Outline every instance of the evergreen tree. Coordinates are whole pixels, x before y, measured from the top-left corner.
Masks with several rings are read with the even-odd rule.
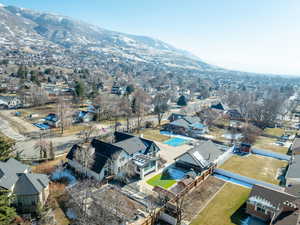
[[[182,106],[186,106],[187,105],[187,101],[184,95],[181,95],[178,100],[177,103],[177,105]]]
[[[134,86],[130,84],[130,86],[129,84],[126,88],[126,95],[128,95],[128,96],[132,93],[134,92]]]
[[[9,206],[12,200],[12,197],[8,195],[9,193],[8,191],[4,190],[0,190],[0,224],[2,225],[6,225],[11,224],[11,222],[15,219],[16,215],[16,212],[14,208]]]
[[[11,154],[14,150],[13,148],[15,143],[12,141],[10,141],[6,139],[5,138],[0,136],[0,159],[1,161],[6,160],[11,157],[10,156]]]
[[[85,95],[84,94],[85,89],[84,85],[81,81],[77,81],[75,85],[75,91],[77,96],[81,98]]]

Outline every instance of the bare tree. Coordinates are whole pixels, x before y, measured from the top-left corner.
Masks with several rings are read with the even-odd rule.
[[[161,121],[163,117],[164,113],[168,111],[169,107],[167,103],[167,97],[163,94],[160,93],[155,96],[153,101],[154,107],[154,112],[157,116],[159,126],[160,124],[161,126]]]
[[[59,121],[59,126],[61,130],[61,134],[63,134],[65,129],[71,126],[72,124],[72,112],[71,107],[66,100],[62,97],[61,96],[58,100],[57,107],[57,113]]]
[[[131,104],[130,97],[126,96],[125,96],[120,100],[120,104],[119,106],[121,115],[125,116],[126,118],[126,122],[127,132],[129,131],[130,127],[130,119],[132,118],[133,114]]]
[[[92,136],[95,135],[96,131],[97,131],[96,127],[92,126],[87,126],[87,127],[80,131],[78,135],[79,135],[79,137],[83,142],[84,143],[88,143]]]
[[[256,140],[257,138],[262,132],[259,128],[255,126],[250,124],[246,124],[242,129],[242,133],[243,137],[242,136],[242,141],[246,143],[253,144]]]
[[[42,159],[46,159],[48,158],[48,154],[50,146],[50,143],[46,140],[44,138],[42,133],[41,131],[39,140],[35,143],[34,147],[35,149],[39,149],[40,154],[40,158]]]
[[[141,127],[141,123],[143,118],[149,110],[150,108],[150,104],[151,100],[149,96],[143,90],[139,89],[133,94],[132,108],[133,114],[137,117],[138,131],[139,132]]]

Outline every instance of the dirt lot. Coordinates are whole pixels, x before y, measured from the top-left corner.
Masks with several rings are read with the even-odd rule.
[[[242,219],[246,217],[244,210],[240,210],[248,197],[251,190],[240,186],[229,183],[226,183],[222,189],[213,199],[201,213],[192,221],[191,225],[230,225],[234,224],[239,225]]]
[[[278,170],[287,166],[287,161],[279,160],[270,157],[266,157],[252,154],[252,155],[245,156],[241,157],[236,155],[233,156],[222,165],[221,168],[241,175],[256,179],[270,183],[275,184],[279,184],[280,180],[277,179],[278,175]]]
[[[225,182],[216,178],[212,176],[210,176],[199,186],[191,192],[185,197],[183,208],[184,208],[184,220],[187,221],[191,221],[198,213],[207,203],[214,195],[217,191],[221,189]]]

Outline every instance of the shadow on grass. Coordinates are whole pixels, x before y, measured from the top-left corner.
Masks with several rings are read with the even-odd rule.
[[[167,173],[164,173],[164,171],[161,175],[160,180],[175,180],[171,177],[173,176],[171,176]]]
[[[244,203],[237,211],[232,214],[230,218],[232,223],[237,225],[241,225],[243,221],[247,220],[246,219],[249,215],[246,214],[246,203]]]

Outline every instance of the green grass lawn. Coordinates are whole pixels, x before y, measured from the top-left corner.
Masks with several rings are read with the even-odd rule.
[[[170,187],[176,183],[176,180],[173,179],[165,175],[164,176],[161,172],[161,174],[158,174],[148,180],[147,183],[152,186],[159,186],[166,189],[170,188]]]
[[[255,142],[253,146],[253,148],[265,149],[266,150],[272,151],[277,153],[286,154],[288,150],[288,148],[284,146],[279,146],[274,143],[277,141],[277,140],[273,138],[264,137],[260,136]]]
[[[270,157],[266,157],[257,155],[251,155],[244,157],[234,155],[219,168],[235,173],[245,176],[263,181],[274,184],[278,184],[281,182],[277,178],[277,172],[279,168],[286,167],[288,163],[286,161],[275,159]]]
[[[249,195],[250,189],[245,188],[240,186],[229,183],[227,183],[223,188],[211,201],[201,213],[192,221],[190,225],[230,225],[235,224],[240,225],[240,220],[245,218],[246,216],[242,206],[243,206]]]

